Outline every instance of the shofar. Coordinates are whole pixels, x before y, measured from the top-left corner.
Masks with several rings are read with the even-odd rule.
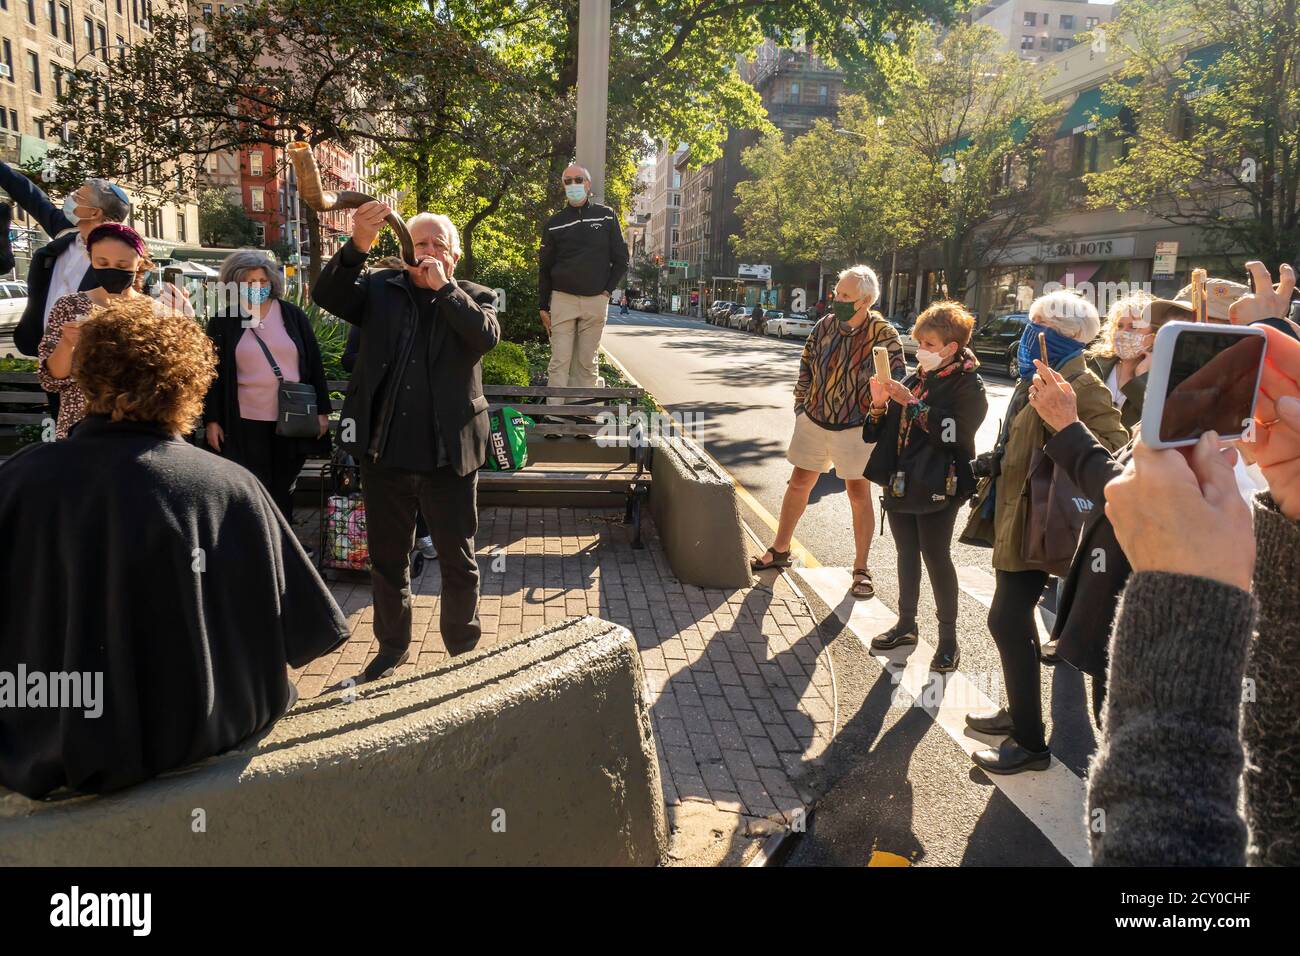
[[[355,191],[345,190],[336,192],[323,189],[320,173],[310,144],[296,140],[288,145],[287,150],[295,169],[299,194],[309,207],[318,212],[353,209],[375,200],[371,196]],[[410,265],[418,265],[410,233],[401,217],[391,210],[385,219],[397,235],[405,262]]]

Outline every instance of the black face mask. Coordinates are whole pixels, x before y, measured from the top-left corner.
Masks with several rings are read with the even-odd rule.
[[[108,292],[114,294],[119,294],[131,286],[135,278],[135,273],[129,270],[110,268],[91,268],[94,281]]]

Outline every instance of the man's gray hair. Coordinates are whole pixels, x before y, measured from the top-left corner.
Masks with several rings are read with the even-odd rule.
[[[1029,321],[1050,328],[1069,338],[1087,345],[1096,338],[1100,330],[1100,318],[1097,308],[1089,300],[1073,290],[1063,289],[1040,296],[1034,300],[1029,309]]]
[[[879,298],[879,281],[873,269],[867,265],[859,264],[850,267],[842,271],[838,277],[837,284],[846,280],[850,280],[850,288],[856,289],[853,299],[854,303],[863,298],[869,299],[868,307],[875,305]]]
[[[451,251],[458,257],[462,252],[459,232],[456,226],[448,216],[429,212],[421,212],[407,222],[408,231],[414,232],[415,225],[424,222],[437,223],[446,227],[451,237]]]
[[[219,281],[226,289],[247,281],[247,276],[256,269],[264,269],[268,277],[273,297],[279,299],[283,297],[285,286],[284,276],[279,264],[264,251],[250,250],[239,250],[229,255],[223,260],[219,272]]]
[[[130,218],[131,208],[129,201],[121,198],[127,194],[119,187],[115,187],[107,180],[100,178],[87,178],[84,185],[91,198],[91,205],[103,211],[106,220],[120,223],[125,222]]]

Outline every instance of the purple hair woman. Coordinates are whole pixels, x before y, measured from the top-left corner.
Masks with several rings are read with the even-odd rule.
[[[56,301],[51,310],[47,327],[39,345],[38,377],[45,391],[60,393],[56,433],[58,440],[67,437],[69,430],[83,418],[86,412],[86,397],[72,375],[72,362],[83,322],[99,308],[144,295],[135,288],[138,274],[151,267],[145,242],[135,230],[119,223],[107,223],[92,229],[86,240],[92,275],[98,284],[92,289],[63,296]]]

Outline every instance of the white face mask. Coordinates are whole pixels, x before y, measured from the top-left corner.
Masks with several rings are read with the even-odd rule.
[[[936,368],[944,361],[945,357],[942,353],[937,352],[933,352],[918,348],[916,352],[916,360],[919,367],[927,372],[932,371]]]
[[[1147,333],[1124,330],[1115,332],[1114,339],[1114,347],[1117,357],[1123,360],[1131,360],[1140,357],[1146,349],[1146,343]]]
[[[62,210],[67,219],[77,224],[81,221],[76,212],[78,204],[74,195],[69,195],[65,200],[63,204]]]

